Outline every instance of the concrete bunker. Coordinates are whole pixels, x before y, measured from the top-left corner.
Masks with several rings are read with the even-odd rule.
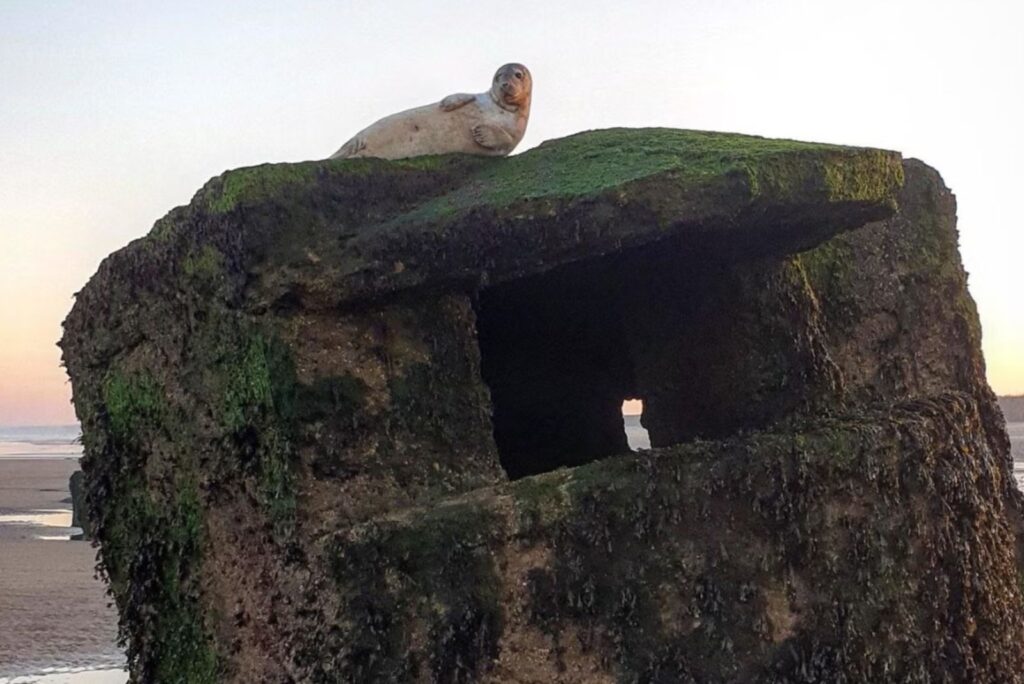
[[[929,673],[937,679],[1003,681],[1020,671],[1021,649],[1003,648],[1020,630],[1012,485],[999,416],[985,382],[976,320],[956,253],[955,204],[935,172],[910,162],[905,189],[899,154],[698,132],[620,131],[585,133],[502,160],[363,161],[268,165],[225,173],[157,224],[151,234],[109,257],[77,298],[61,341],[86,439],[85,484],[102,564],[120,611],[133,679],[225,681],[500,680],[521,671],[538,680],[734,680],[739,672],[779,679],[857,680]],[[510,483],[503,480],[624,450],[619,404],[628,395],[642,398],[653,451],[641,458],[615,458]],[[546,423],[534,420],[570,407],[574,413]],[[822,591],[788,592],[794,581]]]

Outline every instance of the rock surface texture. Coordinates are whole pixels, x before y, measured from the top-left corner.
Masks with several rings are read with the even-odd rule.
[[[985,381],[979,326],[958,254],[954,199],[934,170],[891,152],[689,131],[620,129],[582,133],[507,159],[440,157],[391,162],[367,159],[262,166],[226,172],[156,224],[150,234],[110,256],[78,297],[61,341],[84,437],[86,498],[101,565],[116,600],[134,682],[1010,682],[1024,674],[1021,514],[1002,417]],[[624,398],[642,398],[653,450],[629,453],[619,409]]]

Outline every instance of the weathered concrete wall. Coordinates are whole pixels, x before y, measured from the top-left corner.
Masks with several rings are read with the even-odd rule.
[[[529,478],[487,492],[388,517],[338,534],[328,546],[336,571],[322,592],[341,598],[314,622],[330,626],[336,610],[347,617],[302,659],[302,677],[314,681],[674,682],[1015,681],[1024,664],[1018,638],[1024,628],[1013,522],[1017,514],[1005,496],[1006,476],[1003,459],[984,439],[989,426],[971,398],[953,393],[911,403],[884,406],[840,419],[806,423],[802,428],[656,450]]]

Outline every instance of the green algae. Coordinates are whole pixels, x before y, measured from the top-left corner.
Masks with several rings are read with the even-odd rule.
[[[310,185],[317,178],[319,166],[315,161],[293,164],[266,164],[227,172],[218,179],[220,187],[206,196],[206,208],[213,213],[227,213],[242,204],[285,196],[288,192],[295,192]]]
[[[893,191],[903,186],[905,180],[903,166],[898,157],[882,150],[864,149],[853,155],[843,155],[827,156],[825,160],[824,173],[829,201],[872,201],[887,200],[894,201]]]
[[[357,159],[265,165],[229,171],[207,183],[188,209],[177,209],[155,228],[145,248],[156,249],[175,234],[184,274],[202,282],[195,289],[242,285],[237,279],[222,280],[209,245],[190,245],[186,235],[195,230],[218,235],[216,246],[224,254],[234,254],[242,240],[246,252],[283,269],[261,284],[285,297],[290,279],[303,279],[302,290],[327,306],[373,292],[381,294],[444,279],[473,278],[493,261],[492,273],[529,268],[533,250],[545,247],[562,260],[581,250],[601,251],[604,242],[648,242],[685,223],[715,219],[724,231],[739,210],[765,223],[766,240],[792,223],[805,247],[833,232],[888,213],[903,177],[898,153],[730,134],[650,128],[590,131],[550,142],[508,159],[452,155],[401,160]],[[495,240],[482,243],[474,226],[482,220],[495,222]],[[247,229],[239,235],[225,231],[242,219]],[[551,222],[543,232],[529,227]]]
[[[364,158],[288,163],[265,164],[228,171],[209,183],[201,193],[205,208],[213,214],[222,214],[230,212],[241,206],[276,200],[286,200],[334,177],[342,176],[361,177],[391,174],[404,171],[435,171],[450,167],[454,164],[472,166],[474,160],[457,156],[426,156],[387,162],[379,159]]]
[[[296,501],[294,473],[292,467],[294,422],[297,388],[293,363],[286,347],[257,333],[251,336],[241,356],[228,365],[225,375],[227,379],[223,399],[223,425],[256,454],[255,464],[260,495],[279,538],[286,539],[293,530]]]
[[[142,429],[161,421],[166,405],[160,389],[151,375],[145,373],[131,374],[114,371],[108,374],[103,386],[103,398],[113,435],[121,440],[129,441]]]
[[[746,161],[746,169],[754,197],[761,200],[769,199],[779,202],[792,201],[810,197],[817,197],[826,202],[883,202],[894,206],[894,194],[904,183],[901,160],[895,153],[871,149],[845,148],[827,148],[814,150],[801,149],[788,153],[776,153]]]
[[[89,440],[90,459],[103,465],[102,469],[93,468],[87,480],[95,535],[101,543],[100,566],[121,612],[120,641],[128,647],[128,665],[136,681],[153,681],[211,683],[219,681],[218,659],[197,596],[197,578],[202,566],[204,513],[199,495],[194,464],[189,460],[178,464],[168,495],[147,479],[148,464],[162,451],[166,433],[175,430],[175,420],[162,388],[150,373],[113,370],[107,374],[102,394],[111,440]],[[95,496],[104,490],[112,499],[100,513],[95,507]],[[151,589],[144,595],[138,590],[145,585]]]
[[[182,268],[185,275],[191,278],[208,281],[213,281],[223,276],[224,268],[224,257],[216,248],[210,245],[204,245],[196,251],[190,253],[182,263]]]
[[[179,482],[177,495],[165,519],[152,519],[143,521],[165,532],[155,562],[154,574],[160,582],[152,598],[154,629],[160,635],[145,667],[152,681],[194,684],[214,684],[221,681],[218,658],[212,640],[205,627],[204,611],[194,596],[196,576],[201,565],[204,544],[203,529],[204,514],[201,507],[197,488],[194,482]]]
[[[218,659],[210,636],[205,627],[204,612],[197,599],[197,577],[202,564],[204,538],[202,509],[194,482],[179,480],[171,501],[159,505],[136,475],[125,475],[117,484],[118,496],[106,515],[107,520],[102,533],[103,567],[122,612],[121,641],[127,645],[129,666],[136,680],[168,682],[213,683],[218,681]],[[135,590],[139,586],[151,587],[143,604]],[[151,534],[156,529],[162,530],[160,535]]]
[[[570,496],[565,490],[566,483],[575,482],[579,472],[587,466],[580,466],[572,471],[562,470],[558,473],[561,477],[553,475],[526,477],[515,481],[511,486],[509,492],[515,502],[518,516],[517,525],[518,533],[526,538],[532,538],[564,515],[565,509],[570,503]]]
[[[355,176],[459,168],[464,178],[457,189],[422,204],[398,222],[444,219],[474,207],[488,206],[494,208],[547,199],[584,198],[649,177],[672,173],[680,184],[698,184],[736,173],[746,178],[754,196],[784,197],[813,183],[822,186],[829,201],[852,200],[873,201],[886,200],[903,181],[899,156],[890,152],[725,133],[651,128],[593,130],[553,141],[509,158],[475,158],[464,155],[430,156],[387,162],[370,158],[289,164],[269,164],[229,171],[212,183],[205,194],[205,205],[212,213],[226,213],[241,205],[287,198],[333,176]]]
[[[841,234],[814,249],[802,253],[793,259],[793,264],[802,271],[809,287],[820,304],[835,321],[849,323],[857,319],[860,313],[858,289],[855,285],[858,265],[854,248],[851,239]]]
[[[430,681],[474,682],[486,664],[496,656],[503,622],[497,567],[487,548],[496,533],[499,517],[472,504],[457,503],[428,510],[413,526],[388,521],[363,527],[351,537],[339,538],[333,548],[330,563],[339,592],[346,602],[349,619],[341,636],[346,644],[344,661],[331,664],[341,671],[334,676],[342,681],[402,681],[429,673]],[[421,625],[427,642],[413,644],[407,625]],[[381,582],[380,567],[392,568],[388,582]]]
[[[273,410],[274,406],[273,386],[267,354],[267,346],[262,336],[257,335],[251,339],[238,363],[232,366],[228,372],[227,387],[224,398],[223,424],[231,430],[238,430],[253,421],[260,413]]]
[[[473,207],[498,208],[543,200],[589,198],[612,188],[627,186],[646,178],[670,174],[675,184],[697,188],[733,175],[746,179],[752,198],[761,196],[786,199],[809,187],[822,186],[828,201],[850,200],[873,201],[889,199],[902,183],[902,168],[897,153],[733,134],[667,129],[608,129],[583,133],[547,142],[537,148],[509,158],[488,160],[457,190],[423,204],[396,222],[442,220]]]

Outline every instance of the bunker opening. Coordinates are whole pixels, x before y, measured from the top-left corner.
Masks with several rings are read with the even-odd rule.
[[[511,479],[582,464],[631,451],[630,436],[639,437],[638,446],[661,448],[697,438],[717,438],[766,424],[785,408],[773,401],[787,382],[785,339],[767,334],[753,341],[747,333],[754,318],[777,314],[760,310],[745,273],[762,268],[747,261],[739,270],[734,259],[721,259],[681,242],[668,240],[566,265],[535,275],[503,282],[481,290],[476,305],[482,376],[491,393],[494,436],[502,466]],[[622,416],[626,400],[642,400],[642,418]],[[767,271],[778,268],[766,260]]]
[[[512,479],[544,472],[563,466],[577,466],[603,457],[630,452],[622,411],[623,401],[638,396],[628,341],[627,321],[622,318],[622,297],[615,280],[605,276],[610,265],[603,260],[594,260],[562,267],[542,275],[512,281],[483,290],[478,301],[477,320],[483,378],[491,391],[494,433],[502,466]]]

